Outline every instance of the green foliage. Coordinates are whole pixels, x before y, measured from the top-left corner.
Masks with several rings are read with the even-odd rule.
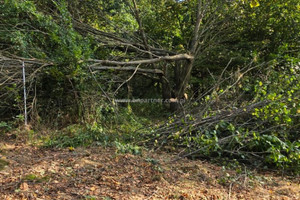
[[[259,81],[254,85],[254,91],[257,94],[255,98],[261,100],[266,99],[270,101],[268,105],[260,109],[256,109],[253,115],[257,117],[257,119],[268,121],[268,123],[275,125],[276,124],[284,124],[284,130],[287,131],[295,125],[300,123],[298,116],[298,111],[300,107],[300,87],[299,66],[286,66],[279,70],[273,69],[270,74],[268,78],[265,82]]]
[[[11,125],[6,122],[0,121],[0,133],[4,133],[10,131],[12,129]]]
[[[276,59],[279,62],[283,61],[286,57],[299,58],[299,45],[298,45],[300,34],[299,22],[300,18],[299,7],[299,1],[297,0],[247,0],[243,1],[233,1],[229,4],[226,19],[229,25],[218,39],[217,45],[210,44],[208,49],[201,53],[196,60],[195,70],[193,72],[193,77],[191,82],[194,90],[200,88],[202,93],[208,87],[217,80],[212,79],[211,74],[216,75],[221,74],[227,63],[231,60],[228,69],[235,71],[239,68],[251,62],[258,64]],[[251,4],[256,5],[257,1],[260,6],[250,6]]]
[[[126,109],[115,111],[113,107],[104,104],[96,109],[96,113],[93,115],[89,115],[89,119],[90,123],[86,123],[86,125],[82,125],[78,124],[68,126],[61,131],[55,132],[49,137],[45,143],[45,146],[62,148],[63,147],[71,147],[86,146],[93,145],[114,146],[117,148],[117,152],[124,153],[140,154],[140,147],[130,144],[139,141],[143,138],[143,133],[147,131],[143,128],[145,123],[149,123],[145,118],[139,118],[126,108]]]
[[[158,160],[151,158],[146,158],[145,161],[146,161],[152,164],[152,165],[156,165],[160,164]]]
[[[43,176],[41,177],[34,174],[29,174],[27,175],[22,179],[26,181],[41,183],[42,182],[47,182],[51,179],[50,178],[49,176]]]
[[[69,126],[62,131],[57,133],[53,134],[53,136],[45,142],[45,146],[48,147],[56,147],[61,148],[70,147],[87,146],[93,144],[102,145],[106,145],[113,141],[113,137],[109,135],[104,133],[104,131],[102,127],[97,125],[97,123],[94,123],[94,124],[83,127],[77,125],[73,125]]]
[[[45,14],[42,12],[37,10],[36,5],[31,1],[8,1],[3,4],[2,3],[0,8],[2,13],[1,18],[6,23],[2,23],[1,26],[6,26],[0,34],[0,40],[3,41],[2,47],[11,47],[11,53],[25,57],[33,57],[43,59],[48,59],[57,63],[74,63],[82,58],[84,54],[83,51],[86,45],[81,36],[75,32],[72,26],[71,16],[69,14],[64,0],[54,4],[58,10],[59,14],[59,19],[54,16]]]
[[[5,166],[9,165],[9,162],[5,160],[1,159],[0,160],[0,171],[4,169],[5,167]]]
[[[299,11],[297,5],[299,6],[299,2],[296,0],[278,0],[262,0],[254,2],[259,2],[260,6],[253,8],[245,4],[242,4],[240,10],[239,18],[237,18],[237,27],[239,27],[238,31],[241,33],[241,39],[247,43],[247,46],[243,46],[254,52],[258,52],[260,57],[269,57],[269,59],[271,55],[278,55],[283,47],[290,50],[288,51],[284,51],[285,54],[291,54],[297,57],[297,53],[292,51],[299,40],[299,27],[297,24],[300,18]]]
[[[145,161],[151,163],[153,169],[161,173],[165,171],[164,170],[161,166],[161,163],[159,162],[160,161],[152,158],[146,158]],[[158,177],[154,177],[154,179],[159,179],[157,180],[161,179]]]
[[[117,118],[115,122],[115,127],[114,125],[115,130],[111,130],[114,134],[118,135],[118,136],[122,142],[127,143],[132,143],[137,142],[143,139],[144,134],[148,132],[148,130],[144,128],[150,125],[148,124],[151,124],[151,118],[146,118],[142,116],[137,116],[132,110],[130,106],[126,108],[121,108],[117,116]]]
[[[200,149],[199,153],[206,156],[220,156],[222,157],[227,156],[235,158],[252,165],[260,165],[262,164],[267,167],[276,167],[283,170],[296,173],[300,173],[300,140],[293,142],[285,138],[280,138],[271,133],[268,134],[255,132],[245,128],[237,128],[230,123],[224,130],[220,131],[220,129],[205,130],[204,134],[198,133],[198,136],[190,137],[185,138],[185,142],[182,144],[187,144],[197,149]],[[219,126],[223,125],[222,121]],[[228,136],[224,136],[225,133]]]
[[[86,195],[84,200],[96,200],[97,198],[98,197],[88,195],[87,197]]]
[[[125,144],[115,141],[116,152],[119,153],[129,153],[135,155],[140,155],[141,153],[141,147],[130,144]]]
[[[252,104],[258,102],[266,102],[264,106],[256,108],[246,116],[239,116],[231,120],[222,120],[193,130],[188,133],[182,134],[182,130],[188,130],[193,124],[193,117],[186,118],[185,120],[181,120],[181,127],[178,132],[172,135],[172,139],[175,144],[187,146],[192,153],[195,150],[203,156],[218,156],[222,157],[227,156],[238,159],[244,162],[267,167],[276,167],[282,170],[300,174],[300,142],[299,131],[300,123],[299,119],[300,107],[300,73],[297,58],[297,61],[286,65],[275,64],[272,66],[259,72],[258,76],[253,75],[251,80],[247,76],[239,83],[241,88],[244,92],[244,98],[242,104],[248,103]],[[212,105],[204,115],[203,117],[216,117],[218,113]],[[209,105],[215,98],[216,94],[212,94],[203,98]],[[232,89],[233,95],[226,95],[231,98],[235,96],[235,89]],[[174,119],[169,123],[174,124]],[[221,89],[221,94],[225,91]],[[266,75],[262,75],[264,71]],[[220,100],[225,102],[225,99]],[[234,108],[231,112],[234,112]]]
[[[4,55],[13,55],[28,58],[35,58],[52,64],[43,68],[42,72],[35,80],[36,89],[42,91],[38,93],[39,105],[37,105],[38,116],[45,118],[43,115],[47,110],[49,115],[51,110],[55,110],[56,114],[60,110],[68,110],[58,104],[57,99],[66,99],[70,105],[75,104],[74,98],[71,91],[76,89],[77,85],[83,80],[84,75],[82,72],[80,62],[88,58],[91,52],[88,39],[84,38],[77,32],[73,28],[72,18],[69,12],[65,1],[47,1],[49,7],[53,8],[51,14],[45,11],[46,7],[40,7],[33,1],[25,0],[27,1],[7,1],[0,5],[0,10],[1,14],[0,18],[3,23],[0,24],[0,50],[4,52]],[[9,108],[11,112],[16,112],[19,103],[22,98],[18,85],[13,84],[1,89],[1,92],[9,94],[9,99],[3,102],[6,109],[10,105],[16,105],[15,108]],[[70,112],[77,112],[77,109],[72,109],[68,108]],[[32,88],[28,88],[28,91],[32,91]],[[58,116],[52,116],[53,119]],[[51,107],[46,108],[47,105]]]

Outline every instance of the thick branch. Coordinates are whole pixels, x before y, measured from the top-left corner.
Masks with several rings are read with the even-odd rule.
[[[203,17],[203,2],[202,0],[198,0],[197,12],[197,16],[196,23],[194,29],[194,33],[193,37],[189,51],[190,51],[191,55],[195,56],[199,43],[199,35],[200,27]],[[194,63],[194,59],[191,59],[186,68],[186,71],[185,76],[179,87],[179,90],[177,94],[177,98],[180,99],[181,99],[185,90],[190,79],[190,77],[193,67]]]
[[[145,46],[145,47],[150,53],[150,49],[148,45],[147,39],[143,26],[142,21],[140,17],[139,12],[136,1],[134,0],[132,0],[134,7],[134,11],[136,19],[139,25],[139,29],[142,36],[143,42]],[[153,55],[149,54],[150,58],[152,58],[152,56]]]
[[[179,55],[171,56],[167,56],[151,59],[140,60],[124,62],[125,61],[118,61],[104,60],[90,59],[87,61],[91,62],[95,62],[96,64],[117,65],[133,65],[146,64],[150,64],[157,63],[163,61],[170,61],[187,60],[193,60],[194,58],[193,56],[186,54],[177,54]]]
[[[111,33],[104,32],[96,29],[91,26],[82,23],[75,20],[73,22],[75,28],[79,31],[90,34],[93,34],[96,39],[101,42],[105,44],[112,43],[114,43],[116,46],[121,45],[127,46],[135,50],[135,51],[150,54],[154,54],[162,56],[169,55],[176,55],[176,53],[172,51],[167,50],[154,47],[153,47],[148,44],[147,43],[148,49],[142,44],[129,41],[115,34]],[[103,38],[98,38],[100,37],[105,37]]]
[[[120,67],[104,66],[92,66],[91,69],[98,70],[110,70],[127,71],[135,71],[136,69],[136,67]],[[163,74],[163,71],[159,69],[143,69],[139,68],[138,67],[137,72],[146,73],[159,74]]]
[[[14,55],[11,54],[7,52],[1,51],[0,52],[0,64],[2,64],[1,68],[2,67],[20,67],[20,66],[22,63],[23,62],[27,64],[34,65],[32,64],[42,65],[46,64],[51,65],[54,63],[49,63],[44,60],[42,60],[34,58],[27,58],[21,57]]]
[[[194,31],[192,42],[190,48],[190,53],[194,55],[196,51],[198,44],[199,32],[202,19],[203,18],[202,13],[202,1],[200,0],[198,2],[197,11],[197,15],[196,22],[195,26]]]

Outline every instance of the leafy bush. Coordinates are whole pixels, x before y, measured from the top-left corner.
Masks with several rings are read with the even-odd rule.
[[[186,148],[186,156],[197,157],[197,156],[212,157],[216,156],[224,157],[228,156],[256,166],[276,167],[285,171],[296,173],[300,173],[300,139],[299,135],[300,119],[300,69],[294,62],[291,66],[275,64],[272,67],[261,69],[258,74],[249,74],[237,83],[237,87],[229,86],[217,92],[213,92],[209,95],[203,98],[202,105],[196,107],[188,107],[183,116],[181,115],[171,118],[164,126],[157,130],[157,138],[152,140],[156,146],[160,146],[164,144],[172,145]],[[219,107],[225,105],[227,107]],[[239,99],[236,100],[237,95]]]
[[[85,59],[90,55],[89,42],[73,29],[72,18],[69,12],[65,1],[46,1],[43,7],[38,7],[34,1],[19,1],[13,0],[1,2],[0,9],[1,14],[0,18],[3,23],[0,24],[0,46],[1,56],[16,58],[15,63],[19,63],[19,59],[28,59],[37,60],[37,63],[46,63],[43,67],[37,70],[38,65],[36,64],[26,72],[32,75],[27,77],[28,86],[27,90],[29,94],[28,104],[36,104],[30,111],[33,122],[35,116],[43,119],[50,118],[49,121],[60,117],[58,113],[65,115],[78,112],[78,99],[74,95],[74,90],[77,89],[77,84],[82,83],[84,75],[81,68],[80,61]],[[2,95],[0,105],[0,118],[6,119],[19,114],[20,110],[22,110],[21,79],[11,81],[8,79],[4,81],[5,85],[0,90]],[[45,11],[49,7],[53,8],[51,14]],[[38,104],[32,103],[34,100]]]
[[[130,144],[125,144],[115,141],[115,146],[117,150],[117,153],[128,153],[132,154],[137,155],[141,154],[141,147]]]
[[[6,122],[0,121],[0,133],[1,133],[11,130],[12,127]]]
[[[89,121],[84,125],[77,124],[69,126],[63,129],[52,134],[49,139],[45,142],[45,146],[62,148],[63,147],[69,147],[88,146],[93,144],[107,146],[115,146],[118,152],[124,153],[128,153],[139,154],[140,148],[136,146],[131,144],[132,143],[140,141],[143,137],[144,132],[148,132],[144,128],[144,123],[149,123],[146,119],[137,117],[126,108],[118,111],[116,111],[111,107],[107,105],[105,106],[103,105],[96,109],[95,115],[89,115]]]
[[[49,140],[45,142],[45,146],[50,147],[56,147],[61,148],[66,147],[70,147],[87,146],[95,143],[98,145],[106,145],[112,141],[113,141],[113,137],[107,134],[105,134],[103,129],[100,125],[100,127],[95,123],[92,125],[88,125],[85,127],[83,127],[79,125],[73,125],[69,126],[63,130],[54,134]]]

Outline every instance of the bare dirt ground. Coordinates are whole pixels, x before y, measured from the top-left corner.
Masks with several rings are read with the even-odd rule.
[[[300,182],[299,177],[284,177],[268,173],[259,173],[247,170],[243,171],[225,170],[221,167],[204,161],[194,161],[183,159],[172,163],[170,160],[174,159],[174,155],[166,153],[154,153],[144,152],[143,155],[117,154],[114,148],[93,147],[89,148],[78,148],[73,151],[66,149],[43,149],[23,144],[2,143],[0,145],[0,155],[1,159],[0,166],[0,200],[7,200],[99,200],[122,199],[127,200],[134,199],[138,200],[171,199],[185,200],[192,199],[256,199],[300,199]]]

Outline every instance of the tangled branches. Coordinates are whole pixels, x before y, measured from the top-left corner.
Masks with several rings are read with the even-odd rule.
[[[300,140],[299,136],[300,118],[300,79],[299,74],[295,71],[291,70],[291,72],[273,72],[262,78],[266,81],[263,83],[261,78],[255,77],[251,83],[247,76],[239,80],[237,85],[243,85],[242,91],[245,95],[238,96],[232,86],[230,90],[213,91],[211,94],[204,97],[201,104],[195,107],[193,102],[185,107],[183,113],[169,118],[168,122],[153,130],[156,137],[148,141],[148,144],[155,146],[157,149],[171,146],[182,150],[177,159],[184,157],[207,157],[222,156],[233,157],[241,161],[258,166],[278,167],[278,168],[299,173]],[[250,97],[248,84],[254,85],[251,96]],[[238,86],[239,94],[241,92]],[[233,81],[235,85],[237,81]]]
[[[38,75],[42,68],[51,64],[35,59],[28,59],[10,55],[5,57],[3,54],[0,54],[0,100],[1,98],[0,107],[0,118],[3,120],[10,119],[23,112],[24,110],[22,92],[23,85],[22,81],[22,63],[24,62],[26,70],[26,87],[28,87],[27,92],[34,95],[36,94],[35,88],[34,81]],[[35,96],[31,96],[29,100],[29,111],[31,112],[33,111],[36,100]]]

